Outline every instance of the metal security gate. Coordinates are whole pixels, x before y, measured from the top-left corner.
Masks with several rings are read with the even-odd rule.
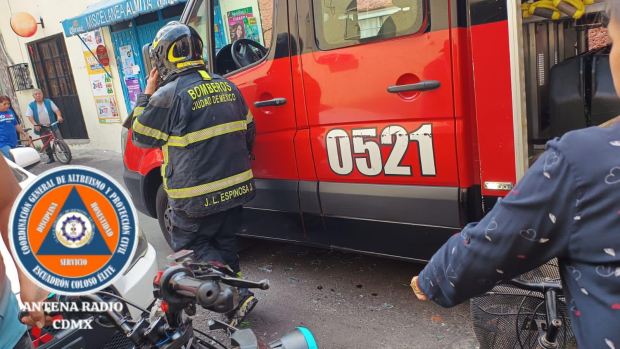
[[[74,80],[63,36],[62,34],[58,34],[28,44],[29,53],[34,70],[38,86],[43,91],[44,97],[52,100],[57,105],[61,112],[64,120],[59,126],[62,136],[67,139],[88,139],[88,135],[83,116],[82,110]]]
[[[125,73],[122,68],[121,55],[120,48],[124,46],[131,46],[131,51],[135,60],[135,64],[140,67],[140,72],[137,76],[142,92],[146,86],[146,79],[149,73],[145,69],[143,62],[142,49],[144,45],[152,42],[157,32],[162,27],[169,22],[175,20],[179,20],[185,4],[181,3],[158,11],[138,16],[134,19],[112,25],[110,28],[112,40],[119,69],[119,75],[122,83],[126,106],[128,113],[131,111],[130,98],[128,89],[125,83],[125,79],[134,77],[126,77]]]
[[[130,27],[130,28],[117,31],[111,33],[111,37],[114,48],[116,59],[117,57],[117,65],[121,83],[122,83],[122,89],[126,106],[128,113],[131,111],[129,93],[128,89],[125,83],[125,75],[122,68],[121,55],[119,49],[124,46],[131,46],[131,50],[134,56],[135,62],[140,68],[140,73],[138,79],[140,86],[140,90],[143,91],[145,87],[145,77],[141,61],[142,59],[141,51],[136,49],[138,47],[138,43],[134,29]],[[115,26],[112,26],[113,31]]]

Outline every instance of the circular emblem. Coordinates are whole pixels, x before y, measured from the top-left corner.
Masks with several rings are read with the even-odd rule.
[[[21,192],[13,207],[10,222],[10,245],[18,265],[34,282],[40,286],[61,294],[75,295],[94,292],[109,286],[129,268],[138,243],[137,213],[129,197],[121,186],[109,176],[95,169],[79,166],[66,166],[45,172]]]
[[[89,242],[92,236],[92,225],[87,216],[79,212],[75,211],[64,214],[56,223],[56,236],[59,242],[65,246],[71,248],[78,248],[83,246]]]

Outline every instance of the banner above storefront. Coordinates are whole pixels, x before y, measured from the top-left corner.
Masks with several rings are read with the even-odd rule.
[[[105,0],[88,6],[85,12],[78,16],[62,21],[64,32],[67,37],[87,32],[101,27],[110,25],[137,17],[139,15],[152,12],[187,1],[188,0]]]

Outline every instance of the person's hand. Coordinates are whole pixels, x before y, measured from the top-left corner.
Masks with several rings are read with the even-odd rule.
[[[35,130],[38,132],[40,132],[41,128],[40,126],[35,126]]]
[[[427,301],[428,299],[420,289],[419,289],[417,281],[418,281],[418,276],[414,276],[411,281],[411,284],[410,284],[412,288],[414,293],[419,300],[423,301]]]
[[[48,297],[49,292],[41,288],[35,284],[25,276],[19,277],[20,283],[20,297],[23,303],[39,303],[44,301]],[[29,316],[19,319],[25,324],[29,326],[42,328],[42,327],[50,325],[52,322],[52,318],[44,314],[42,310],[36,312],[35,307],[31,307],[32,311],[29,312]]]
[[[61,123],[65,120],[63,118],[59,116],[58,118],[57,116],[57,120],[60,124]]]
[[[151,71],[147,80],[147,85],[144,92],[145,94],[150,95],[154,94],[157,88],[158,84],[158,80],[160,76],[159,73],[155,67]]]

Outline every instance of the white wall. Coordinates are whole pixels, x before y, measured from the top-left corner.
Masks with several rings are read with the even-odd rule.
[[[31,69],[31,75],[35,88],[37,84],[27,49],[27,43],[63,32],[61,21],[78,15],[85,11],[88,5],[98,2],[98,0],[0,0],[0,30],[3,35],[7,50],[14,63],[28,63]],[[83,145],[72,144],[72,147],[84,147],[120,151],[120,144],[121,124],[100,124],[97,117],[96,108],[82,48],[83,44],[77,36],[66,37],[65,41],[82,110],[90,141]],[[45,28],[39,27],[36,34],[29,38],[18,37],[12,30],[10,26],[10,17],[16,12],[28,12],[36,18],[43,17]],[[106,68],[111,73],[122,121],[127,117],[124,98],[111,39],[108,27],[103,27],[103,33],[110,60],[110,66]],[[32,90],[16,92],[23,115],[32,99]],[[30,123],[26,120],[26,126],[30,128]]]

